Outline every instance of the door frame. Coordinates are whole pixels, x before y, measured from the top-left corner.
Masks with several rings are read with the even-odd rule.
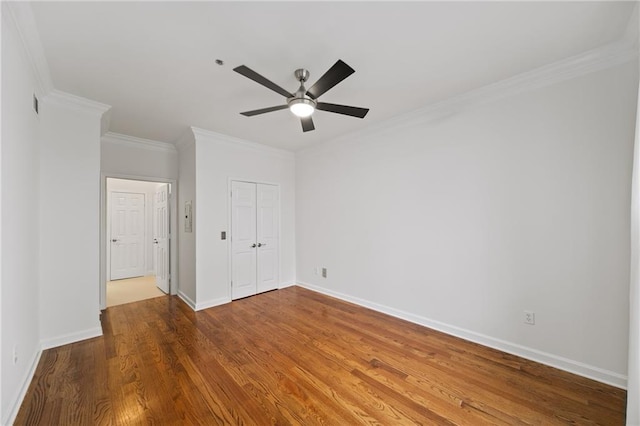
[[[99,224],[100,236],[99,249],[100,255],[99,288],[99,301],[101,310],[106,309],[106,300],[107,252],[106,244],[107,238],[106,232],[107,216],[107,178],[125,179],[150,182],[171,184],[171,188],[169,200],[169,229],[170,241],[169,248],[170,268],[169,287],[171,295],[176,295],[178,287],[178,246],[177,242],[178,234],[177,207],[178,191],[177,180],[160,177],[134,175],[117,173],[101,172],[100,183],[100,213]]]
[[[232,232],[232,201],[231,194],[233,181],[249,183],[272,185],[278,188],[278,266],[278,278],[280,282],[278,284],[278,289],[282,289],[282,273],[281,269],[282,265],[282,259],[281,255],[282,249],[282,199],[281,186],[279,183],[243,178],[236,178],[228,177],[227,200],[227,231],[228,264],[227,268],[228,274],[228,300],[232,301],[232,248],[231,244]]]

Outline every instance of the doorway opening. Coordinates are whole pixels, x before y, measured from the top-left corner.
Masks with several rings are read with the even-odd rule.
[[[117,305],[175,293],[171,281],[172,263],[172,224],[172,189],[176,184],[170,181],[141,180],[128,177],[119,177],[103,176],[101,219],[101,259],[100,304],[102,309]]]

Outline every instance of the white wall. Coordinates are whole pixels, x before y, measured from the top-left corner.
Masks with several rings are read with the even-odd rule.
[[[100,119],[108,107],[65,94],[54,92],[43,99],[41,111],[42,139],[40,161],[40,268],[41,276],[40,301],[40,327],[43,347],[50,347],[102,334],[99,319],[99,247],[100,147]]]
[[[142,193],[145,197],[144,203],[145,207],[144,244],[144,273],[147,275],[154,275],[155,271],[153,245],[153,214],[154,208],[153,201],[156,193],[159,187],[167,184],[162,184],[151,182],[112,178],[107,180],[107,197],[106,201],[107,223],[107,236],[106,240],[107,246],[105,248],[107,252],[107,265],[110,265],[110,255],[109,251],[110,245],[110,222],[109,218],[111,194],[113,192]],[[107,266],[107,280],[110,280],[110,268]]]
[[[177,205],[178,223],[178,262],[179,286],[178,293],[194,310],[196,306],[196,236],[195,231],[198,226],[195,215],[196,198],[196,147],[191,134],[186,136],[189,140],[179,149],[178,207]],[[193,210],[193,232],[189,233],[185,232],[184,204],[188,201],[192,201]]]
[[[281,286],[289,285],[295,281],[295,172],[294,157],[292,153],[234,139],[216,133],[194,128],[197,153],[195,160],[197,205],[194,202],[196,229],[196,259],[197,307],[202,308],[230,301],[229,256],[229,239],[221,240],[220,233],[225,230],[229,235],[229,178],[235,178],[258,182],[280,184],[281,210],[280,272]]]
[[[100,167],[103,174],[112,175],[128,175],[140,177],[147,177],[173,179],[178,179],[178,153],[171,145],[117,134],[108,133],[102,138],[101,147]]]
[[[372,306],[442,330],[623,386],[627,368],[630,185],[638,64],[632,63],[535,90],[471,109],[432,123],[408,125],[387,131],[382,130],[299,153],[296,164],[297,280],[311,287]],[[523,310],[535,311],[536,326],[523,324]],[[314,274],[314,267],[328,267],[326,280]]]
[[[2,153],[1,174],[2,231],[1,248],[1,315],[2,331],[0,344],[1,354],[1,392],[0,423],[7,424],[30,376],[30,371],[39,351],[39,301],[38,288],[39,238],[39,172],[38,168],[39,132],[39,120],[32,109],[32,97],[36,89],[36,81],[10,13],[6,10],[7,4],[2,2],[2,113],[1,149]],[[18,349],[18,363],[13,365],[13,347]]]

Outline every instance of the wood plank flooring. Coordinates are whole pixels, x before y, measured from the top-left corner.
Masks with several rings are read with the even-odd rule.
[[[102,317],[105,336],[45,351],[17,418],[16,425],[244,424],[249,425],[286,424],[327,425],[376,424],[390,425],[407,424],[461,425],[578,424],[624,425],[625,391],[462,340],[295,286],[194,313],[179,298],[167,296],[109,308]]]

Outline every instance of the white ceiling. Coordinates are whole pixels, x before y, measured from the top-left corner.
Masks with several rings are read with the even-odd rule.
[[[634,2],[472,2],[392,2],[34,2],[32,7],[55,89],[112,105],[111,128],[113,132],[175,144],[190,125],[289,150],[301,149],[438,101],[601,46],[621,38],[633,9]],[[232,71],[234,67],[243,64],[292,92],[298,87],[292,72],[301,66],[311,71],[311,84],[339,59],[343,60],[357,72],[322,96],[321,101],[371,108],[364,120],[318,111],[314,116],[316,131],[303,133],[299,121],[285,110],[248,118],[238,113],[284,103],[281,96]],[[225,66],[215,65],[216,58],[224,60]]]

